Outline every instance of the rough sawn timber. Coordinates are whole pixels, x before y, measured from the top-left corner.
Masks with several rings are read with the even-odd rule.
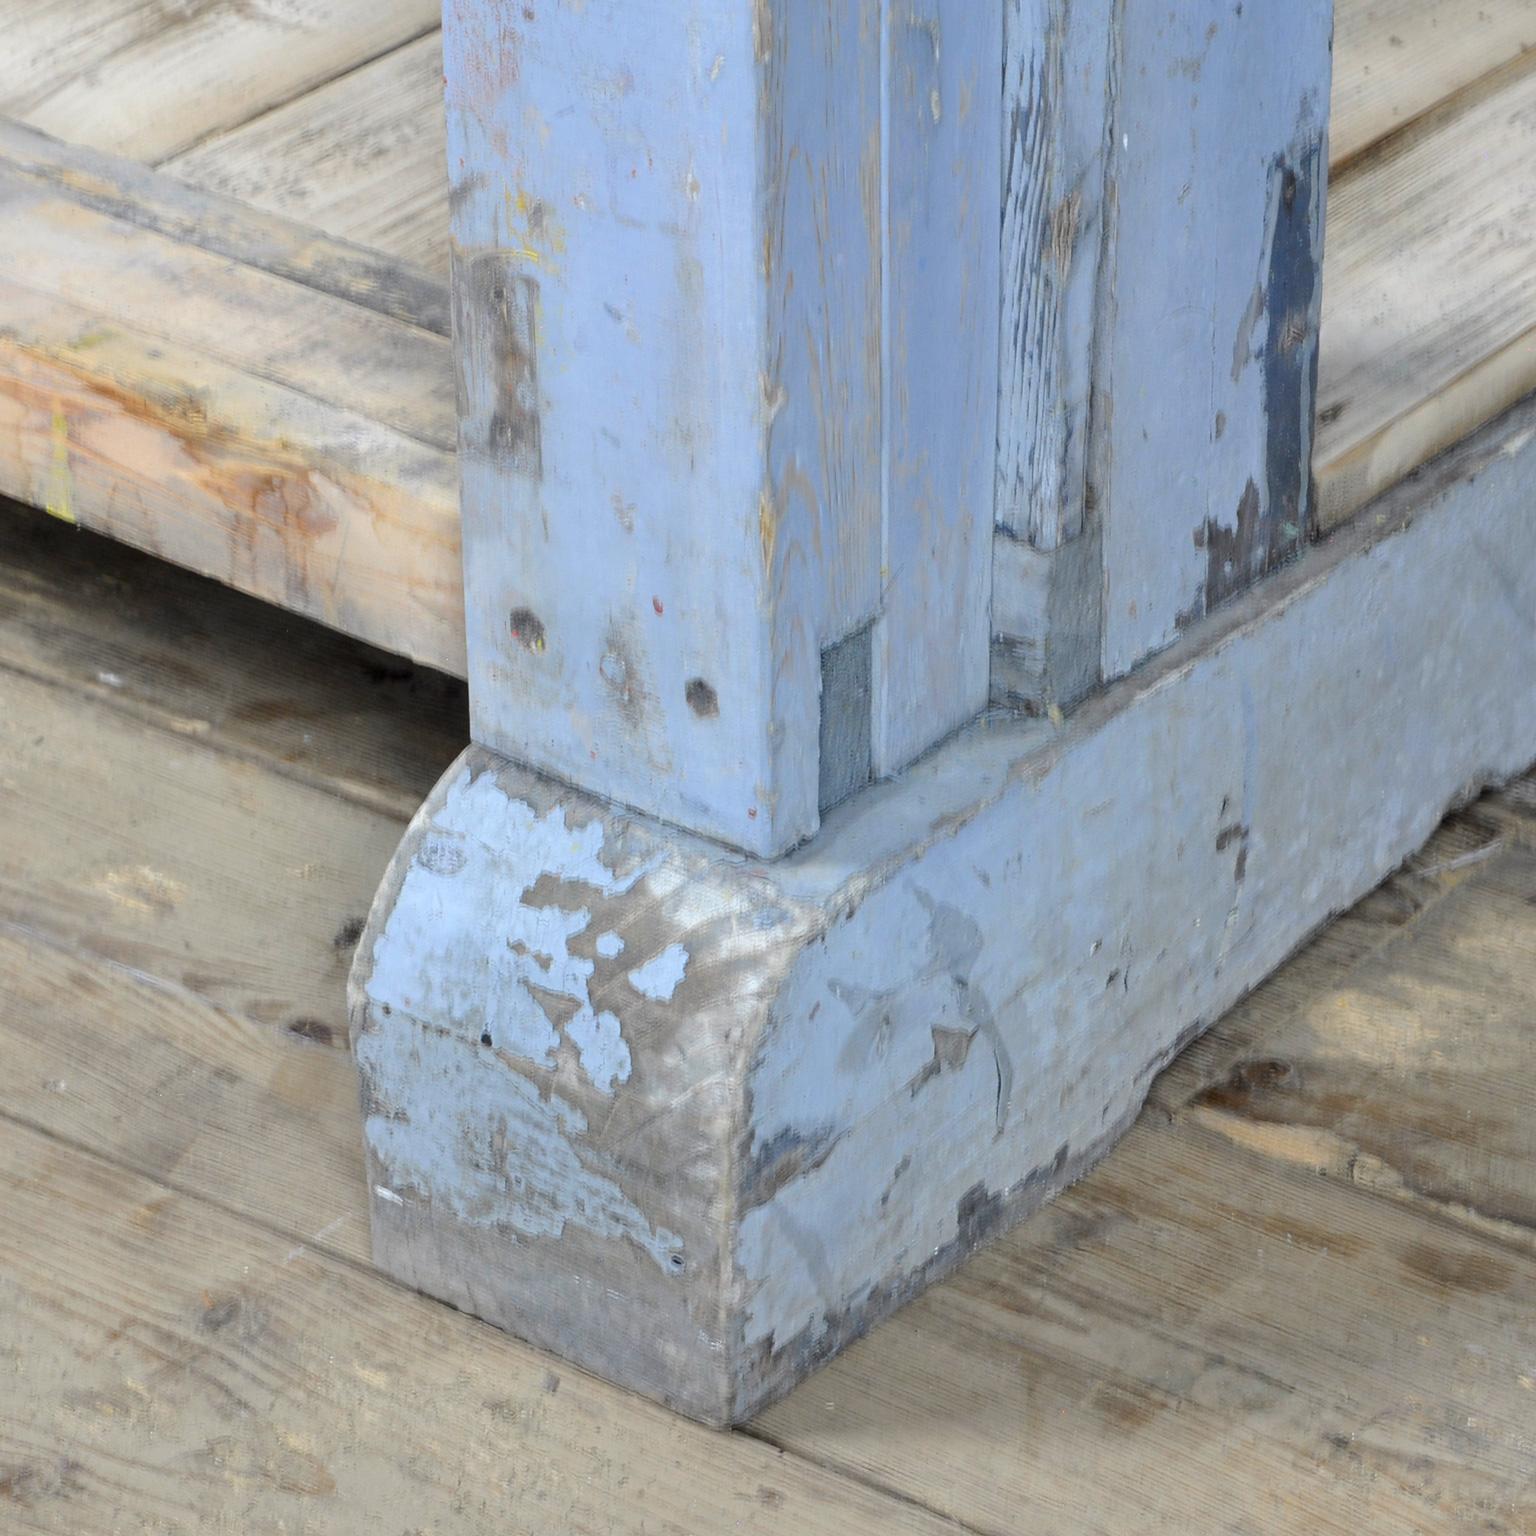
[[[720,1423],[745,1417],[1082,1171],[1128,1126],[1158,1066],[1267,973],[1319,922],[1350,904],[1424,841],[1447,806],[1536,758],[1536,528],[1529,514],[1536,408],[1527,404],[1377,504],[1372,513],[1206,622],[1157,662],[1086,704],[1062,732],[1020,719],[984,722],[830,816],[813,846],[766,867],[621,813],[473,747],[446,775],[414,822],[383,883],[352,973],[352,1028],[363,1087],[375,1259],[394,1275],[687,1412]]]

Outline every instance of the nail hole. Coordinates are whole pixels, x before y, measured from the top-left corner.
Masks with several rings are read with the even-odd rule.
[[[509,617],[510,632],[514,640],[532,652],[543,652],[546,644],[546,633],[544,624],[534,612],[527,608],[517,608],[512,611]]]
[[[685,1266],[685,1261],[682,1255],[678,1254],[672,1254],[669,1259],[670,1268],[675,1272],[681,1272]]]
[[[719,712],[718,697],[714,688],[705,680],[696,677],[690,680],[685,686],[685,696],[689,706],[698,717],[705,718],[717,716]]]
[[[490,1047],[493,1043],[492,1037],[489,1031],[484,1031],[480,1038],[482,1046]]]

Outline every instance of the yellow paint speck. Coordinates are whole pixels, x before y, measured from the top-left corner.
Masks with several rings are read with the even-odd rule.
[[[77,521],[72,504],[72,478],[70,466],[67,418],[62,409],[56,406],[52,414],[52,459],[44,504],[46,512],[72,525]]]

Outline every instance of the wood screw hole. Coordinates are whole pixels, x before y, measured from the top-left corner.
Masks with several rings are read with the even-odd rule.
[[[535,653],[542,653],[546,647],[546,633],[544,624],[534,612],[527,608],[516,608],[509,615],[509,625],[512,638],[526,649]]]

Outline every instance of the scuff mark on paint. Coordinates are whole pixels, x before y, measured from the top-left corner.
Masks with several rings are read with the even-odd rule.
[[[400,893],[376,948],[368,995],[376,1002],[420,1018],[448,1021],[470,1041],[487,1042],[512,1057],[552,1068],[563,1030],[592,1084],[607,1094],[630,1077],[631,1057],[617,1014],[596,1012],[589,992],[596,962],[571,951],[571,942],[592,923],[589,908],[525,902],[528,893],[547,880],[586,886],[603,895],[622,895],[645,876],[644,866],[621,879],[602,860],[604,832],[600,820],[571,828],[560,806],[540,817],[531,806],[507,796],[491,774],[473,778],[468,769],[448,793],[401,884]],[[507,864],[486,858],[484,828],[505,827],[504,848],[516,848],[521,863],[509,881]],[[544,995],[570,1000],[575,1009],[562,1022],[552,1018]],[[623,945],[617,934],[603,934],[600,946]],[[502,942],[486,952],[486,933],[500,935]]]
[[[415,1190],[469,1225],[512,1231],[529,1239],[559,1239],[570,1224],[602,1238],[628,1240],[648,1254],[665,1273],[674,1273],[683,1241],[670,1231],[653,1227],[615,1179],[584,1164],[573,1143],[586,1135],[589,1124],[580,1110],[556,1095],[542,1096],[538,1087],[489,1053],[465,1051],[457,1039],[434,1030],[372,1029],[357,1039],[357,1060],[375,1084],[390,1084],[392,1096],[366,1117],[365,1136],[389,1182],[374,1184],[377,1199],[405,1204],[397,1189]]]
[[[52,459],[47,493],[45,499],[45,509],[50,515],[74,525],[77,519],[73,509],[72,482],[67,418],[63,410],[56,406],[52,413]]]
[[[629,973],[630,984],[645,997],[658,1002],[669,1002],[685,977],[689,956],[688,951],[680,944],[673,943],[652,959]]]

